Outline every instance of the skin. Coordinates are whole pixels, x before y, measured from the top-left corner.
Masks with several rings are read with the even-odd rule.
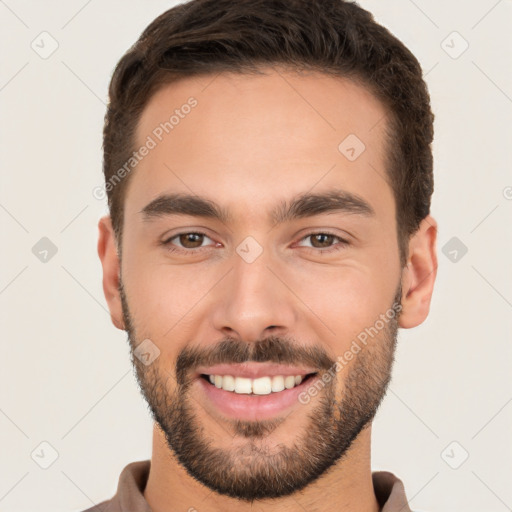
[[[109,215],[100,219],[98,249],[103,269],[103,288],[114,326],[127,331],[119,287],[121,278],[137,343],[149,337],[161,352],[152,369],[171,376],[165,380],[166,392],[171,396],[177,388],[174,370],[178,354],[187,347],[213,348],[228,335],[249,345],[270,335],[287,336],[306,346],[319,347],[333,359],[346,353],[355,337],[389,309],[401,283],[401,309],[397,327],[412,328],[422,323],[428,315],[437,267],[436,248],[437,222],[429,214],[409,241],[407,266],[400,268],[393,193],[384,178],[384,132],[386,112],[382,104],[363,87],[347,80],[315,73],[301,74],[279,68],[266,70],[265,76],[223,74],[185,79],[164,87],[152,97],[143,112],[137,131],[137,146],[192,95],[199,103],[135,168],[125,198],[121,264]],[[150,475],[143,495],[155,512],[186,510],[193,507],[202,512],[229,510],[248,511],[379,511],[371,479],[371,421],[363,428],[343,457],[300,492],[272,500],[245,502],[214,492],[190,476],[174,455],[160,426],[155,421]],[[323,192],[340,187],[365,199],[375,211],[374,218],[335,212],[278,224],[269,224],[268,213],[277,203],[305,192]],[[140,210],[162,192],[180,192],[204,195],[230,211],[234,221],[228,224],[202,217],[176,216],[144,222]],[[208,433],[215,447],[227,451],[247,446],[251,440],[237,435],[232,421],[214,411],[197,388],[191,388],[193,417]],[[320,395],[299,406],[257,445],[270,450],[292,445],[311,425],[308,413],[319,406]],[[209,236],[195,245],[203,248],[192,254],[171,253],[159,243],[175,234],[199,231]],[[354,134],[365,143],[365,150],[353,163],[338,151],[338,145],[349,134]],[[311,235],[326,230],[351,242],[339,251],[321,254],[319,249],[335,246],[340,240],[314,247]],[[264,250],[250,265],[239,256],[235,248],[248,236],[252,236]],[[341,402],[350,371],[340,371],[332,385],[335,399]],[[376,347],[389,342],[383,329],[366,348],[368,357]]]

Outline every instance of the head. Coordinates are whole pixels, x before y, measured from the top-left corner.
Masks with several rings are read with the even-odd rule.
[[[174,457],[193,477],[219,493],[246,500],[283,496],[303,488],[347,457],[361,433],[368,428],[384,396],[390,378],[398,327],[415,327],[427,317],[437,266],[435,253],[436,223],[431,216],[433,115],[419,63],[407,48],[356,4],[339,0],[249,1],[197,0],[172,8],[152,22],[118,64],[111,81],[104,133],[104,170],[110,215],[101,219],[98,248],[104,271],[103,285],[114,325],[127,331],[139,385]],[[308,367],[313,373],[301,385],[301,397],[284,412],[262,417],[236,417],[216,408],[205,391],[206,381],[199,370],[217,365],[250,362]],[[138,346],[150,347],[150,364],[136,356]]]

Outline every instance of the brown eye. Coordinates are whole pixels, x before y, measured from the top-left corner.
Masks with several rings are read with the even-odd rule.
[[[192,249],[197,248],[201,246],[205,235],[198,233],[185,233],[178,236],[181,246],[188,249]]]
[[[316,248],[323,248],[330,247],[331,243],[332,243],[334,238],[337,238],[333,235],[332,235],[324,233],[317,233],[319,234],[309,235],[309,238],[310,236],[312,242],[312,246]],[[318,241],[318,245],[316,245],[317,243]]]
[[[212,241],[206,234],[199,232],[182,232],[175,235],[161,242],[161,243],[169,252],[173,252],[192,255],[213,246],[203,245],[206,239]]]
[[[303,247],[318,253],[327,253],[337,251],[351,244],[349,242],[334,234],[326,232],[317,232],[315,233],[311,233],[302,238],[300,242],[310,240],[311,245],[300,245]]]

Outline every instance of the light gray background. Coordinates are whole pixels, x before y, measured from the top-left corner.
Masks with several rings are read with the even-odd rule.
[[[98,218],[106,212],[105,202],[94,198],[91,191],[101,184],[101,139],[108,81],[115,64],[149,22],[176,2],[131,0],[0,1],[0,99],[1,169],[0,216],[2,243],[0,274],[1,341],[0,378],[0,511],[78,511],[114,495],[120,470],[131,461],[150,458],[152,422],[132,372],[126,335],[112,326],[101,286],[101,267],[96,251]],[[510,64],[512,7],[511,0],[459,2],[440,0],[367,0],[360,2],[413,51],[425,70],[435,114],[435,189],[432,212],[439,224],[439,268],[429,319],[417,329],[400,331],[397,358],[389,393],[374,423],[373,470],[388,469],[402,478],[413,510],[502,512],[512,508],[512,403],[510,369],[512,350],[512,177],[511,170],[512,73]],[[31,250],[42,237],[48,237],[59,251],[43,263]],[[60,47],[45,60],[30,45],[50,48],[51,41],[42,32],[47,31]],[[48,442],[59,456],[47,470],[37,465],[51,462],[51,448],[41,442]],[[468,247],[464,256],[459,248],[456,256],[448,242]],[[454,31],[470,44],[467,50],[455,59],[464,42]]]

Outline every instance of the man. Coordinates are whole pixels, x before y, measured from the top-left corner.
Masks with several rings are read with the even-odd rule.
[[[111,80],[104,133],[104,171],[110,214],[100,219],[98,250],[103,268],[103,286],[114,326],[127,331],[138,382],[154,418],[152,460],[132,462],[121,473],[116,495],[88,511],[318,511],[410,511],[401,481],[391,472],[372,472],[370,461],[371,424],[389,384],[398,329],[419,326],[427,317],[436,274],[436,222],[431,215],[433,114],[419,64],[411,52],[358,5],[340,0],[192,0],[160,15],[120,61]]]

